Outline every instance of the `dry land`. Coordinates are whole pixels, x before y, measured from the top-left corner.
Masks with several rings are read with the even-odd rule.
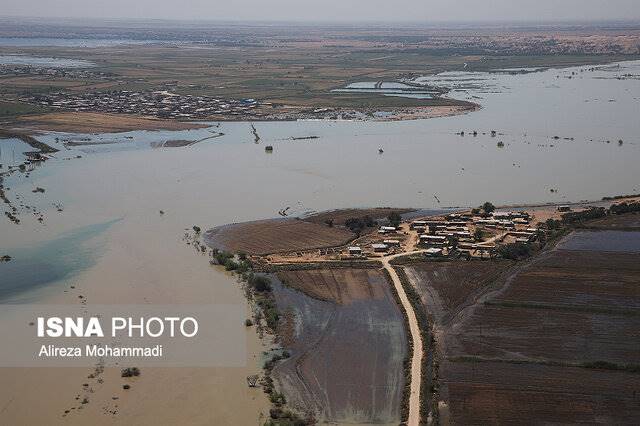
[[[206,232],[205,238],[209,246],[236,253],[241,252],[252,255],[264,255],[274,253],[313,249],[343,245],[356,236],[345,228],[331,227],[296,219],[275,219],[222,226]]]
[[[170,120],[163,120],[152,117],[143,117],[137,116],[82,112],[57,112],[44,114],[24,116],[12,123],[17,127],[42,131],[70,132],[81,133],[100,133],[125,132],[139,130],[182,130],[207,127],[206,125]]]

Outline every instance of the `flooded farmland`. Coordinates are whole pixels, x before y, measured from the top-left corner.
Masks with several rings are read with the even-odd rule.
[[[493,83],[455,89],[481,104],[481,110],[462,116],[408,122],[325,121],[253,122],[261,140],[256,143],[250,122],[211,123],[208,129],[110,134],[43,134],[36,137],[61,150],[43,165],[27,173],[18,171],[2,176],[6,197],[16,208],[19,226],[2,217],[0,221],[0,255],[11,255],[11,262],[0,263],[0,286],[4,303],[24,301],[47,303],[78,304],[80,296],[89,303],[217,303],[246,304],[240,285],[183,242],[184,233],[196,224],[204,230],[225,224],[271,218],[288,207],[289,216],[344,207],[400,206],[434,208],[477,205],[489,199],[495,203],[561,202],[640,192],[637,163],[640,159],[640,123],[637,119],[639,79],[640,63],[634,62],[590,71],[588,67],[518,75],[485,74]],[[401,384],[398,367],[404,346],[397,309],[387,294],[342,305],[320,301],[285,287],[280,291],[301,314],[300,345],[308,345],[320,325],[334,311],[336,336],[324,339],[324,359],[370,361],[374,353],[360,350],[364,345],[341,346],[336,339],[375,336],[386,369],[365,372],[345,363],[337,373],[353,374],[340,383],[326,365],[327,376],[317,379],[330,393],[320,400],[320,387],[286,396],[302,406],[322,406],[320,411],[326,419],[393,422],[397,417]],[[200,413],[193,422],[249,423],[268,412],[268,402],[259,389],[246,388],[246,376],[260,372],[262,344],[248,327],[246,368],[145,370],[137,389],[120,398],[120,409],[141,424],[155,424],[160,420],[179,419],[182,410]],[[39,372],[0,369],[2,380],[17,384],[0,391],[3,400],[13,400],[4,413],[31,423],[43,423],[67,409],[87,379],[88,369]],[[496,326],[476,329],[458,347],[479,348],[474,356],[497,356],[496,352],[535,357],[540,354],[522,349],[528,337],[507,329],[512,338],[496,348],[493,333],[506,326],[499,307],[486,307],[484,320]],[[571,323],[582,324],[558,358],[570,361],[576,348],[587,348],[595,361],[602,341],[592,341],[580,333],[603,330],[628,318],[623,312],[609,315],[571,312]],[[107,423],[113,419],[102,414],[100,402],[110,401],[119,382],[118,371],[109,371],[103,383],[93,382],[92,403],[65,420],[70,424]],[[455,378],[459,368],[467,367],[449,387],[481,386],[485,369],[452,363],[445,367]],[[614,282],[606,284],[611,292],[597,296],[606,308],[628,309]],[[225,135],[185,147],[162,148],[166,140],[200,140],[218,131]],[[3,171],[22,154],[13,152],[16,140],[2,146]],[[634,352],[626,344],[606,352],[615,361],[628,360]],[[309,356],[303,361],[304,375],[322,368],[320,358]],[[535,326],[529,308],[524,307],[518,329]],[[292,389],[300,389],[293,372],[282,369],[282,380]],[[28,409],[43,402],[40,394],[25,391],[38,386],[50,396],[39,412]],[[564,341],[564,335],[549,333],[539,345]],[[633,268],[632,253],[619,253],[619,262]],[[42,265],[37,258],[51,255],[58,252],[53,265]],[[552,330],[557,319],[545,312],[539,315]],[[632,280],[639,272],[632,269],[618,280]],[[575,289],[570,297],[590,304],[584,297]],[[381,383],[391,383],[374,395],[373,390]],[[562,282],[567,292],[576,282]],[[265,145],[273,146],[273,154],[265,154]],[[470,412],[453,412],[463,420]],[[90,143],[64,145],[65,140]],[[375,410],[363,408],[365,398]],[[561,294],[556,286],[547,295]],[[564,299],[536,303],[565,303]],[[622,373],[607,373],[617,380]],[[41,222],[33,209],[44,214]]]
[[[319,421],[333,423],[397,424],[400,420],[400,404],[404,381],[404,361],[408,350],[402,315],[390,290],[390,284],[380,270],[327,269],[323,270],[289,271],[281,272],[277,275],[287,286],[277,285],[275,294],[280,310],[285,313],[284,347],[291,352],[291,357],[278,365],[274,371],[291,404],[302,412],[313,412]]]
[[[425,262],[405,267],[407,274],[420,293],[426,309],[434,315],[434,328],[440,360],[438,374],[440,415],[454,424],[483,423],[510,423],[525,418],[542,422],[598,422],[621,424],[632,423],[639,413],[633,401],[640,382],[635,364],[640,343],[636,330],[640,327],[640,253],[636,250],[639,239],[638,232],[611,230],[588,231],[578,230],[568,235],[556,246],[523,263],[503,263],[498,276],[494,272],[499,266],[485,262],[462,262],[457,273],[474,277],[471,282],[452,275],[447,262]],[[603,229],[637,222],[638,214],[628,214],[587,223],[587,227],[594,223]],[[457,311],[448,309],[456,299],[460,300]],[[492,274],[494,278],[482,288],[482,281]]]

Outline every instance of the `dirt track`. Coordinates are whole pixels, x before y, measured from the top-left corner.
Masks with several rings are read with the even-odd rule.
[[[405,292],[399,277],[394,269],[389,262],[395,258],[421,252],[404,253],[383,258],[382,263],[384,267],[388,272],[391,278],[403,308],[407,316],[410,331],[413,343],[413,349],[411,361],[411,376],[409,406],[409,413],[407,423],[408,426],[416,426],[420,424],[420,396],[423,350],[423,345],[418,323],[414,310]]]

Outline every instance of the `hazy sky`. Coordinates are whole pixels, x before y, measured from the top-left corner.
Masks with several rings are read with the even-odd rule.
[[[119,0],[0,0],[0,15],[11,16],[68,17],[191,19],[254,20],[354,21],[367,20],[390,21],[459,21],[514,20],[583,20],[640,19],[640,0],[337,0]]]

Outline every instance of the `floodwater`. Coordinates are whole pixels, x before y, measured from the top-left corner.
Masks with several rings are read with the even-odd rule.
[[[356,83],[352,83],[343,88],[333,89],[332,92],[341,93],[375,93],[387,96],[395,96],[422,99],[432,99],[436,93],[434,91],[420,88],[405,84],[396,82],[358,82]]]
[[[398,424],[400,417],[400,402],[404,385],[403,368],[407,342],[403,326],[403,316],[390,291],[389,284],[381,273],[368,275],[371,294],[345,304],[338,304],[314,299],[296,290],[284,286],[274,279],[274,292],[279,310],[293,316],[294,342],[286,348],[292,356],[275,367],[273,375],[284,390],[290,403],[302,412],[313,412],[320,422],[337,423]],[[344,283],[346,288],[342,290],[347,298],[349,293],[356,291],[356,286]],[[366,280],[357,285],[367,285]]]
[[[56,68],[82,68],[93,67],[95,64],[89,61],[74,59],[46,57],[39,57],[27,55],[0,55],[0,65],[14,65],[39,67]]]
[[[568,250],[593,251],[613,252],[634,253],[640,253],[640,232],[634,231],[622,231],[604,230],[602,231],[578,231],[573,233],[559,244],[557,248]]]
[[[26,158],[25,152],[34,151],[30,146],[19,139],[13,138],[8,139],[0,139],[0,166],[0,173],[8,166],[16,166],[24,162]]]
[[[145,41],[126,39],[89,39],[67,38],[54,38],[32,37],[0,37],[0,46],[15,47],[55,46],[60,47],[81,47],[86,48],[115,46],[125,44],[142,44],[149,43],[149,41]]]
[[[221,123],[219,127],[177,132],[134,132],[111,135],[50,134],[37,137],[61,149],[47,163],[26,174],[18,172],[3,178],[7,197],[16,205],[16,197],[43,212],[43,223],[23,208],[18,208],[19,226],[0,216],[0,254],[15,257],[15,261],[0,263],[0,288],[9,288],[3,301],[25,299],[42,303],[78,304],[78,291],[88,303],[245,303],[242,290],[232,278],[208,264],[208,259],[183,242],[184,231],[198,224],[203,230],[228,223],[275,217],[278,211],[290,206],[291,214],[347,207],[402,206],[429,208],[478,205],[487,200],[497,204],[573,201],[627,193],[640,193],[640,121],[637,117],[640,88],[640,61],[589,70],[585,67],[514,75],[504,73],[463,76],[474,81],[459,85],[453,95],[479,102],[483,109],[463,116],[406,122],[316,121],[253,123],[262,141],[255,145],[250,122]],[[264,414],[269,404],[259,390],[246,388],[245,377],[258,371],[260,347],[251,328],[246,330],[250,349],[246,369],[229,368],[143,372],[139,389],[146,394],[131,392],[129,401],[121,400],[120,410],[143,424],[196,412],[201,423],[248,424]],[[0,398],[11,402],[2,413],[12,423],[50,423],[72,399],[88,373],[81,369],[74,372],[50,372],[45,384],[36,373],[0,370],[1,381],[20,381],[20,387],[5,387]],[[73,424],[111,420],[99,410],[99,400],[67,420]],[[225,135],[182,148],[152,148],[160,142],[172,139],[201,140],[216,131]],[[56,263],[51,272],[25,274],[23,270],[48,261]],[[65,140],[116,141],[108,144],[65,147]],[[44,398],[36,389],[53,396],[42,411],[27,410]],[[119,383],[117,373],[103,385],[111,388]],[[273,145],[273,154],[265,154],[264,145]],[[88,237],[76,244],[71,235]],[[46,189],[46,193],[32,192],[36,186]],[[318,139],[291,140],[312,135]]]

